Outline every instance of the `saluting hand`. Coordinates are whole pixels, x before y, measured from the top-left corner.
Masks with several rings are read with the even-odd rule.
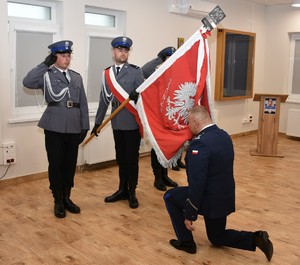
[[[43,63],[47,66],[49,67],[55,63],[57,59],[57,56],[52,53],[50,53],[45,59]]]

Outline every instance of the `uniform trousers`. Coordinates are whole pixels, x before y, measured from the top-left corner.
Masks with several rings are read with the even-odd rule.
[[[48,166],[48,173],[50,185],[50,189],[53,191],[58,189],[61,190],[65,188],[72,188],[74,185],[74,177],[76,169],[77,160],[78,152],[79,139],[80,133],[60,133],[47,130],[44,130],[45,138],[45,143],[49,165]]]
[[[239,231],[231,229],[226,229],[226,224],[227,218],[211,218],[204,216],[205,223],[207,236],[211,243],[216,246],[223,246],[246,250],[255,251],[256,247],[254,241],[254,233],[246,231]],[[187,229],[184,223],[185,218],[184,215],[184,211],[186,203],[188,196],[188,187],[176,187],[166,192],[164,196],[164,200],[176,235],[178,240],[182,241],[193,240],[193,236],[191,231]]]
[[[154,149],[152,147],[151,152],[151,164],[154,175],[159,178],[160,177],[169,175],[168,174],[168,169],[163,167],[159,162],[156,154]]]
[[[113,130],[115,145],[116,157],[117,163],[119,167],[119,173],[120,181],[127,184],[130,191],[134,191],[138,183],[139,163],[139,151],[141,138],[140,133],[138,129],[134,130]]]

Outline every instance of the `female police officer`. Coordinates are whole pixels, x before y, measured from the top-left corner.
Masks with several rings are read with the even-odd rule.
[[[80,208],[70,200],[71,189],[74,185],[74,178],[76,167],[79,144],[83,141],[89,128],[89,121],[87,100],[81,76],[76,72],[68,68],[70,64],[73,42],[67,40],[54,43],[48,46],[51,52],[42,63],[30,71],[23,80],[23,85],[31,89],[42,89],[44,94],[45,99],[48,105],[39,122],[38,126],[44,129],[46,150],[49,164],[48,171],[50,186],[54,199],[54,213],[56,217],[61,218],[66,216],[65,209],[72,213],[80,213]]]

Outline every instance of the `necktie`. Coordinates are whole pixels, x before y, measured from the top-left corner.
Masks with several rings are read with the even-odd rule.
[[[120,67],[116,67],[116,74],[118,75],[120,71]]]
[[[68,83],[69,83],[69,80],[68,79],[65,71],[63,71],[63,75],[64,75]]]

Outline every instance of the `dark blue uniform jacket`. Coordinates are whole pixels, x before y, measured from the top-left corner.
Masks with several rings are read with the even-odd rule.
[[[223,218],[235,211],[235,183],[233,173],[234,150],[231,138],[226,132],[215,125],[206,128],[192,141],[187,151],[186,159],[188,182],[188,198],[187,200],[184,214],[186,219],[193,221],[197,219],[198,214],[211,218]]]

